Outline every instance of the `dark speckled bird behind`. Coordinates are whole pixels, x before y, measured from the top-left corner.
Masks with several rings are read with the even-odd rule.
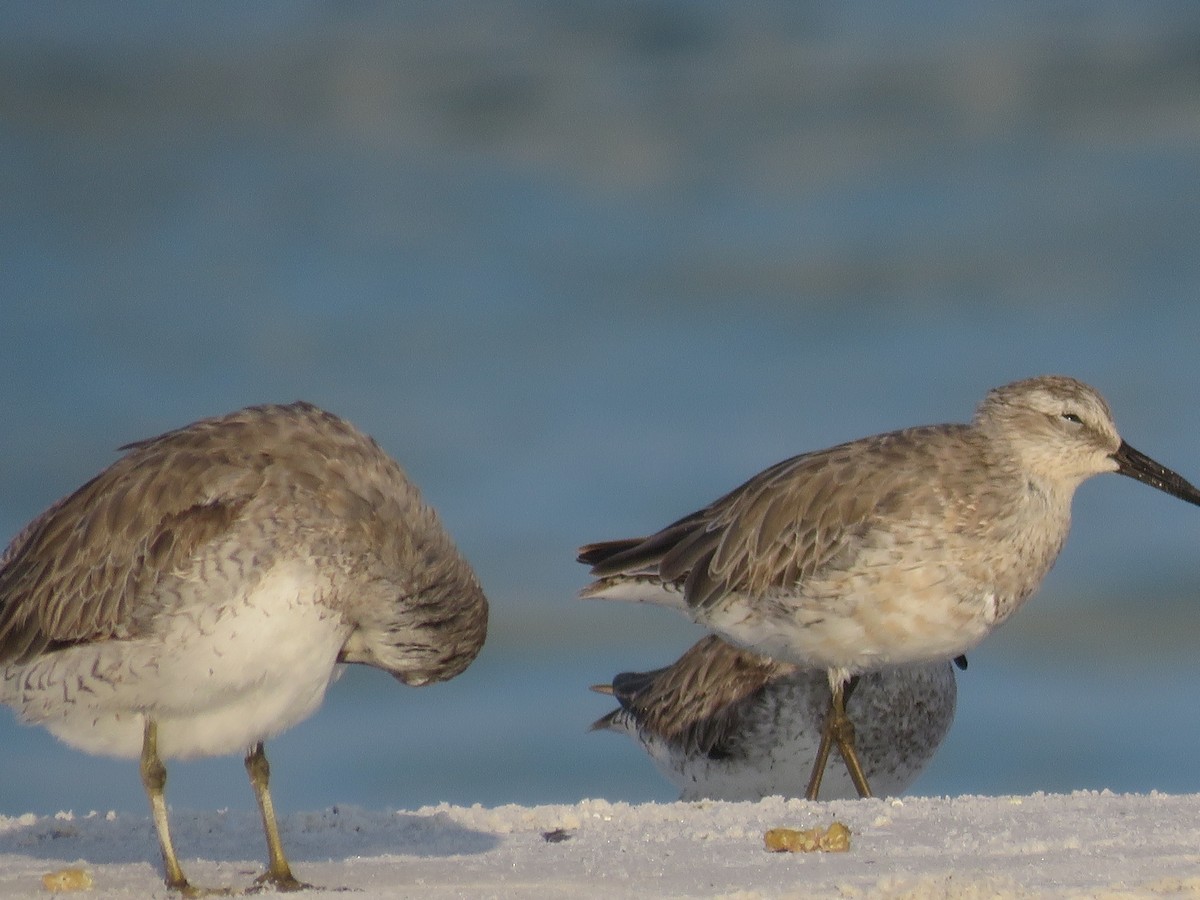
[[[1073,493],[1086,478],[1105,472],[1121,473],[1197,505],[1200,492],[1185,479],[1131,447],[1119,435],[1107,403],[1094,388],[1066,376],[1040,376],[989,390],[971,422],[921,426],[872,436],[793,457],[768,468],[709,505],[644,538],[595,543],[581,548],[578,556],[596,579],[582,592],[586,597],[641,600],[674,606],[734,644],[779,661],[828,669],[833,702],[825,737],[835,741],[854,770],[852,728],[843,710],[844,686],[853,675],[887,666],[950,659],[973,648],[1031,597],[1055,561],[1069,533]],[[825,762],[819,756],[809,794],[815,798]],[[860,771],[855,776],[861,794],[870,794]]]
[[[802,797],[816,755],[830,694],[825,672],[777,662],[734,647],[713,634],[698,641],[670,666],[647,672],[625,672],[593,690],[615,696],[621,706],[596,721],[591,727],[624,733],[645,750],[661,773],[680,789],[682,800],[712,799],[734,801],[756,800],[769,796]],[[905,790],[930,762],[953,722],[957,695],[953,664],[948,661],[897,667],[862,675],[847,706],[856,723],[856,741],[864,771],[877,793],[894,796]],[[845,772],[831,771],[824,782],[826,798],[855,797],[855,787]]]

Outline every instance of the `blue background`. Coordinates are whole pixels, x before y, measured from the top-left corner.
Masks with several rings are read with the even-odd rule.
[[[316,716],[269,744],[279,808],[569,801],[591,796],[642,801],[676,796],[629,741],[585,729],[611,705],[587,685],[673,661],[700,633],[669,611],[576,600],[587,573],[572,561],[579,543],[646,532],[691,511],[783,456],[898,426],[967,418],[988,387],[1029,375],[1062,371],[1099,386],[1130,443],[1194,479],[1200,477],[1200,54],[1200,5],[1180,3],[505,2],[394,3],[4,4],[0,18],[0,540],[114,459],[117,445],[250,403],[306,398],[353,420],[403,463],[473,563],[493,605],[488,646],[456,682],[411,691],[375,670],[348,671]],[[1097,477],[1078,492],[1073,537],[1038,597],[970,656],[954,730],[915,790],[925,793],[1200,790],[1198,511],[1125,479]],[[134,763],[86,757],[0,715],[0,813],[146,809]],[[252,807],[238,758],[172,765],[168,796],[176,808]]]

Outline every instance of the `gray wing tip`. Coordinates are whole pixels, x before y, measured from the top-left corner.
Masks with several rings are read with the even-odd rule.
[[[592,723],[588,729],[588,733],[603,730],[612,730],[616,731],[621,730],[615,722],[624,710],[617,708],[604,715]]]

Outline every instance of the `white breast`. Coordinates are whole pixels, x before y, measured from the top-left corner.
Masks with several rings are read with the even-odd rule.
[[[296,562],[274,566],[249,592],[226,603],[186,604],[157,623],[153,637],[75,645],[44,656],[30,664],[4,669],[0,700],[13,706],[24,721],[42,724],[63,741],[87,752],[136,758],[141,750],[144,713],[158,720],[160,756],[183,758],[240,752],[303,720],[318,707],[335,672],[337,656],[349,630],[339,615],[324,604],[314,590],[317,579],[303,563]]]

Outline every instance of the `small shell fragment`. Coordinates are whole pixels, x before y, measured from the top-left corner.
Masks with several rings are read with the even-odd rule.
[[[67,868],[42,875],[43,886],[47,891],[56,892],[61,892],[87,890],[93,886],[93,880],[90,874],[82,868]]]
[[[772,852],[845,852],[849,850],[851,833],[849,828],[841,822],[835,821],[827,829],[815,828],[803,830],[787,828],[774,828],[767,831],[764,836],[765,849]]]

